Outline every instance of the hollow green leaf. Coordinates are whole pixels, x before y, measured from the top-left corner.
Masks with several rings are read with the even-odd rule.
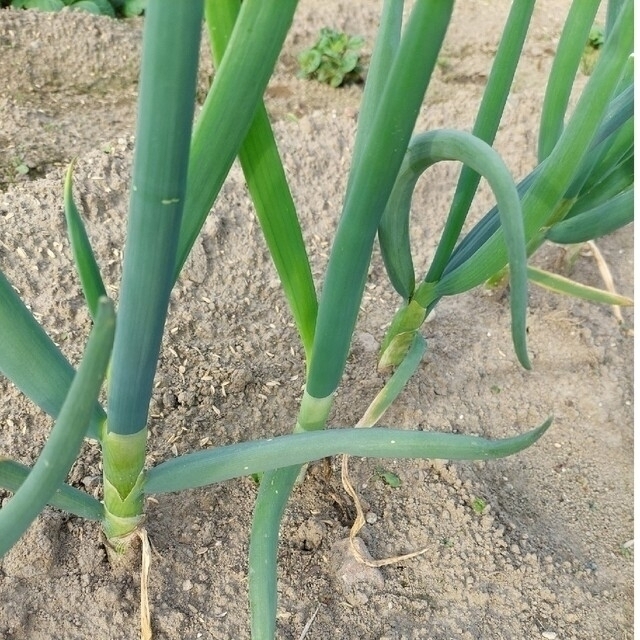
[[[588,241],[608,234],[632,222],[634,218],[634,189],[632,188],[594,208],[562,221],[551,227],[546,233],[546,238],[554,242],[565,244],[574,244]]]
[[[278,588],[277,587],[277,564],[279,537],[279,528],[291,490],[298,476],[300,467],[294,466],[265,472],[262,476],[254,510],[249,547],[249,597],[251,605],[251,640],[271,640],[275,639]]]
[[[89,311],[94,321],[98,306],[98,300],[102,297],[107,295],[100,271],[81,217],[78,210],[73,197],[73,183],[72,179],[75,160],[70,165],[66,174],[64,186],[64,208],[68,234],[76,267],[78,272]]]
[[[195,125],[192,140],[184,215],[180,231],[174,275],[176,280],[180,272],[247,133],[276,62],[293,17],[298,0],[244,0],[225,54],[215,75],[211,88]]]
[[[611,305],[626,306],[633,306],[633,300],[625,296],[582,284],[560,275],[532,267],[529,267],[528,274],[531,281],[544,288],[551,291],[579,298],[593,302]]]
[[[577,190],[573,183],[568,193],[577,196],[590,192],[595,186],[608,178],[610,174],[618,170],[619,166],[634,155],[634,121],[631,117],[625,122],[602,144],[602,148],[595,155],[595,161]],[[633,177],[633,169],[630,172]]]
[[[401,164],[448,25],[453,2],[425,1],[415,4],[403,34],[378,106],[358,165],[353,165],[342,213],[331,252],[319,304],[312,358],[310,362],[307,389],[314,398],[325,398],[334,392],[342,375],[363,293],[374,240],[378,226]]]
[[[466,460],[485,460],[512,455],[534,444],[551,425],[550,417],[540,426],[523,434],[505,439],[493,440],[473,436],[375,427],[370,429],[352,428],[339,428],[286,435],[262,440],[249,441],[188,454],[163,462],[147,472],[144,488],[145,494],[155,494],[205,486],[233,478],[274,469],[285,460],[292,466],[340,454],[377,458],[392,458]]]
[[[591,151],[616,132],[628,121],[634,117],[634,84],[632,83],[628,86],[611,100],[593,141]]]
[[[528,30],[536,0],[515,0],[512,4],[478,111],[472,132],[475,136],[492,145],[501,120]],[[429,270],[424,278],[424,282],[434,282],[440,279],[457,242],[480,180],[480,175],[468,166],[463,166],[445,225]]]
[[[534,172],[522,197],[522,207],[526,240],[529,244],[541,242],[544,238],[541,229],[558,221],[571,209],[572,201],[563,202],[563,198],[590,148],[602,122],[609,109],[611,99],[623,73],[633,45],[633,1],[626,0],[609,40],[605,44],[598,64],[579,100],[574,112],[552,152]],[[466,266],[464,288],[469,289],[485,281],[506,264],[506,252],[497,230],[493,235],[480,244],[480,232],[476,233],[468,243],[460,242],[460,252],[455,252],[444,273],[443,280],[463,262]],[[461,292],[462,278],[457,283],[450,281],[451,287],[440,286],[440,295],[449,295],[449,291]],[[498,221],[494,219],[479,222],[483,234]],[[475,250],[469,255],[471,247]]]
[[[419,333],[415,332],[405,356],[383,388],[375,397],[356,426],[361,427],[371,427],[379,421],[404,388],[410,378],[417,369],[426,350],[426,341]]]
[[[576,193],[582,184],[589,175],[593,167],[592,158],[601,156],[602,149],[606,146],[611,135],[615,133],[624,122],[633,117],[633,90],[628,88],[608,104],[605,114],[598,128],[588,152],[576,170],[572,184],[567,191],[571,189]],[[456,247],[443,273],[450,273],[473,256],[499,229],[500,223],[497,207],[493,207],[471,230],[460,242]],[[521,200],[527,192],[538,179],[545,165],[544,161],[518,183],[517,188]],[[614,195],[626,187],[612,189],[610,193]],[[574,212],[577,202],[568,210]],[[591,204],[586,208],[592,208]]]
[[[99,394],[109,361],[115,328],[115,314],[111,302],[106,298],[101,298],[95,324],[87,343],[85,354],[72,383],[57,420],[39,457],[29,474],[9,501],[0,511],[0,556],[4,555],[19,538],[50,500],[67,475],[78,454]]]
[[[611,106],[611,116],[603,125],[603,133],[597,143],[593,145],[591,152],[586,155],[565,195],[567,197],[581,197],[586,193],[592,191],[594,186],[606,179],[611,172],[616,171],[618,166],[628,157],[633,154],[634,142],[634,133],[633,98],[627,99],[632,91],[625,91],[613,100]]]
[[[538,145],[538,161],[542,162],[552,151],[561,135],[564,127],[564,119],[575,78],[591,28],[593,24],[600,0],[574,0],[564,25],[546,88],[542,111]]]
[[[90,495],[73,487],[63,483],[59,487],[51,497],[48,503],[54,507],[85,519],[101,521],[105,512],[102,503]],[[31,468],[16,461],[0,457],[0,487],[15,493],[29,475]]]
[[[312,274],[296,210],[276,144],[264,103],[260,100],[255,116],[239,151],[239,158],[264,236],[287,298],[309,361],[315,327],[317,301]],[[205,6],[215,64],[219,65],[231,35],[240,3],[236,0],[229,2],[207,2]]]
[[[0,372],[15,384],[17,388],[53,418],[58,416],[75,374],[74,369],[41,326],[35,319],[1,271],[0,272],[0,333],[3,337],[0,341]],[[96,402],[87,435],[92,438],[100,439],[106,416],[100,405]]]
[[[136,433],[146,425],[148,408],[175,270],[177,242],[185,200],[187,174],[203,11],[202,0],[176,3],[172,0],[155,0],[146,8],[136,139],[133,164],[129,214],[118,313],[118,330],[115,337],[108,397],[109,416],[108,430],[122,435]]]
[[[439,161],[454,160],[462,162],[487,179],[496,197],[510,264],[512,335],[516,352],[520,361],[526,368],[530,367],[526,349],[526,315],[527,297],[526,250],[519,196],[511,175],[499,156],[488,144],[468,133],[448,130],[438,130],[414,136],[379,227],[380,244],[387,271],[397,291],[411,289],[408,279],[413,279],[414,270],[409,241],[409,218],[411,199],[416,182],[424,170]],[[440,294],[443,289],[456,293],[457,279],[460,278],[460,290],[464,290],[465,278],[470,276],[463,269],[448,275],[435,285],[435,293]],[[425,309],[428,301],[417,295],[413,298]]]
[[[580,215],[584,212],[591,210],[597,207],[606,205],[610,200],[618,196],[634,185],[634,157],[632,156],[616,167],[605,177],[591,188],[589,192],[582,194],[575,202],[569,210],[565,218],[567,220]]]
[[[395,58],[400,40],[404,0],[383,0],[379,31],[375,41],[358,116],[358,124],[352,157],[352,165],[360,164],[363,152],[371,133],[371,126]],[[349,181],[353,178],[355,172],[350,172]]]
[[[239,152],[240,161],[264,236],[301,338],[308,361],[311,355],[317,312],[317,298],[309,261],[295,207],[264,105],[261,104]]]

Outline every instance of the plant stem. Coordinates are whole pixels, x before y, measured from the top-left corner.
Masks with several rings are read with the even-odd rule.
[[[118,316],[108,394],[108,425],[103,441],[105,500],[106,516],[104,530],[108,538],[125,535],[135,528],[142,516],[143,495],[141,490],[147,432],[147,415],[175,269],[177,244],[185,196],[203,9],[203,0],[180,2],[172,0],[155,0],[148,5],[145,21],[138,116],[129,216]]]

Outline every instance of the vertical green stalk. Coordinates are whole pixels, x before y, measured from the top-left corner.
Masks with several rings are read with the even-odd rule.
[[[450,19],[453,2],[423,0],[415,4],[401,41],[371,126],[370,136],[361,157],[362,162],[354,166],[330,258],[320,300],[313,353],[306,390],[313,398],[321,399],[330,396],[338,386],[345,364],[363,293],[375,235],[413,131],[416,119]]]
[[[238,153],[239,158],[262,231],[296,324],[308,362],[311,353],[317,310],[317,299],[311,270],[296,210],[264,103],[260,99],[249,129]],[[209,31],[215,66],[219,67],[232,34],[240,6],[240,0],[206,0],[205,5],[205,15]]]
[[[512,5],[484,92],[473,129],[473,135],[492,145],[500,123],[529,27],[535,0],[515,0]],[[464,165],[461,173],[446,222],[431,265],[425,278],[425,282],[435,282],[440,279],[450,258],[461,231],[478,186],[481,175]]]
[[[280,523],[293,486],[299,473],[300,466],[294,466],[268,472],[262,476],[258,497],[255,504],[249,550],[249,596],[251,611],[251,640],[274,640],[276,628],[277,594],[277,561]]]
[[[415,4],[409,21],[400,41],[383,90],[371,99],[380,101],[373,114],[357,165],[352,165],[344,207],[332,249],[320,302],[306,391],[301,405],[296,431],[323,429],[345,365],[362,296],[376,232],[403,158],[450,19],[453,1],[421,0]],[[276,562],[278,531],[283,511],[300,468],[295,466],[264,473],[254,514],[249,557],[252,639],[257,640],[273,640],[275,633],[276,601]],[[393,29],[382,32],[394,38]],[[392,19],[394,14],[389,12],[386,19]]]
[[[359,164],[366,143],[369,138],[371,126],[397,51],[401,36],[401,32],[404,0],[384,0],[380,22],[380,28],[372,55],[368,71],[358,118],[358,124],[351,163],[355,166]]]
[[[116,331],[108,395],[108,425],[103,444],[106,521],[105,532],[109,538],[124,535],[134,529],[142,513],[143,503],[141,480],[145,454],[147,413],[161,343],[175,267],[177,242],[184,205],[203,8],[202,0],[179,2],[172,0],[155,0],[148,5],[145,21],[136,142],[130,201],[130,208]]]
[[[568,14],[553,63],[546,89],[541,117],[538,147],[538,162],[540,163],[550,154],[561,135],[564,127],[564,119],[575,77],[584,49],[585,44],[601,0],[574,0]]]
[[[187,199],[180,234],[174,277],[177,278],[248,131],[292,21],[298,0],[244,0],[226,49],[194,129],[188,178]],[[217,29],[213,23],[209,28]]]

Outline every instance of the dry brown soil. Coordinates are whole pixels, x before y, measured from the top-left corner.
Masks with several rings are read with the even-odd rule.
[[[485,463],[452,464],[446,461],[351,460],[352,475],[369,517],[361,536],[373,558],[429,547],[425,555],[377,570],[338,566],[345,558],[338,549],[353,519],[353,508],[339,481],[339,461],[313,467],[306,482],[295,490],[282,527],[279,582],[278,638],[296,640],[312,617],[307,639],[497,639],[621,640],[632,636],[632,409],[633,397],[632,314],[625,311],[625,328],[618,325],[609,309],[531,289],[529,323],[533,372],[520,369],[510,344],[506,298],[481,289],[442,302],[424,332],[430,346],[419,370],[385,420],[385,424],[501,437],[521,432],[555,415],[553,427],[537,445],[516,457]],[[0,14],[0,265],[71,361],[78,361],[89,326],[63,225],[60,183],[66,163],[77,154],[76,189],[110,290],[116,299],[132,151],[141,21],[119,22],[76,14],[50,15],[4,10]],[[240,171],[234,167],[174,294],[151,409],[148,464],[203,447],[289,432],[294,422],[305,370],[300,346],[250,205]],[[247,546],[256,485],[248,477],[205,489],[149,500],[147,527],[154,549],[149,591],[156,639],[248,639]],[[97,527],[49,508],[0,564],[0,637],[13,640],[138,638],[139,575],[114,575],[107,562]],[[320,285],[342,198],[362,87],[334,90],[295,78],[295,57],[325,25],[366,36],[369,53],[380,7],[369,0],[303,2],[266,97]],[[471,126],[510,1],[459,1],[441,59],[420,117],[419,129]],[[541,97],[569,0],[541,0],[496,145],[518,180],[533,167]],[[330,423],[354,425],[385,379],[375,368],[376,347],[399,301],[389,285],[376,250],[351,355]],[[0,452],[30,463],[38,456],[52,421],[1,379]],[[414,246],[421,272],[433,254],[458,168],[447,164],[421,180],[415,201]],[[633,292],[633,234],[630,227],[598,242],[621,293]],[[100,472],[97,446],[87,443],[69,481],[99,496]],[[601,280],[591,256],[579,257],[572,277],[598,286]],[[555,269],[563,251],[547,246],[534,261]],[[403,484],[394,489],[379,479],[378,467],[397,473]],[[484,190],[473,212],[476,217],[492,202]],[[204,95],[211,69],[203,64],[200,95]],[[487,503],[479,514],[476,498]]]

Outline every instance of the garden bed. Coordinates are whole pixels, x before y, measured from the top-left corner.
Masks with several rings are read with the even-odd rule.
[[[483,463],[351,460],[352,477],[369,517],[361,536],[373,558],[429,548],[424,555],[376,570],[346,563],[341,547],[355,513],[340,482],[339,459],[313,465],[305,483],[295,490],[282,527],[279,581],[279,638],[296,640],[314,614],[306,638],[393,639],[631,638],[632,630],[633,313],[624,310],[625,326],[618,325],[610,308],[561,297],[531,287],[529,333],[533,372],[521,369],[511,347],[508,304],[499,291],[478,290],[443,302],[423,331],[429,346],[420,368],[383,422],[389,425],[505,437],[531,428],[553,413],[554,425],[538,444],[515,457]],[[75,13],[47,14],[2,10],[0,14],[0,256],[3,269],[70,360],[77,363],[90,324],[64,232],[61,180],[67,163],[77,154],[76,191],[108,286],[118,282],[129,185],[141,25]],[[202,447],[289,432],[294,423],[304,377],[303,353],[252,211],[241,172],[235,166],[175,291],[151,409],[149,463]],[[246,552],[256,484],[249,478],[149,501],[147,529],[154,547],[149,590],[156,638],[167,640],[249,638]],[[296,78],[296,55],[326,26],[365,36],[369,53],[380,8],[367,0],[319,3],[303,0],[266,97],[316,274],[323,272],[343,193],[362,87],[357,85],[338,90]],[[139,575],[113,575],[102,547],[98,527],[48,508],[0,565],[0,636],[9,639],[137,638],[139,624]],[[510,2],[459,2],[419,123],[420,128],[470,128]],[[541,97],[569,1],[540,0],[496,146],[518,180],[534,166]],[[375,253],[354,346],[330,423],[355,424],[385,379],[375,368],[377,346],[399,300],[388,283],[380,256]],[[0,452],[30,464],[38,454],[52,421],[1,379]],[[423,177],[415,199],[413,240],[420,264],[426,265],[435,248],[458,171],[449,163]],[[598,242],[621,294],[633,291],[633,233],[629,226]],[[91,493],[99,487],[98,449],[88,443],[69,480]],[[600,287],[599,273],[591,256],[580,256],[571,277]],[[548,269],[561,269],[562,248],[549,246],[534,261]],[[205,60],[200,73],[200,96],[206,91],[212,68]],[[381,479],[380,467],[399,476],[401,487],[391,487]],[[476,219],[493,203],[483,190],[475,210]]]

